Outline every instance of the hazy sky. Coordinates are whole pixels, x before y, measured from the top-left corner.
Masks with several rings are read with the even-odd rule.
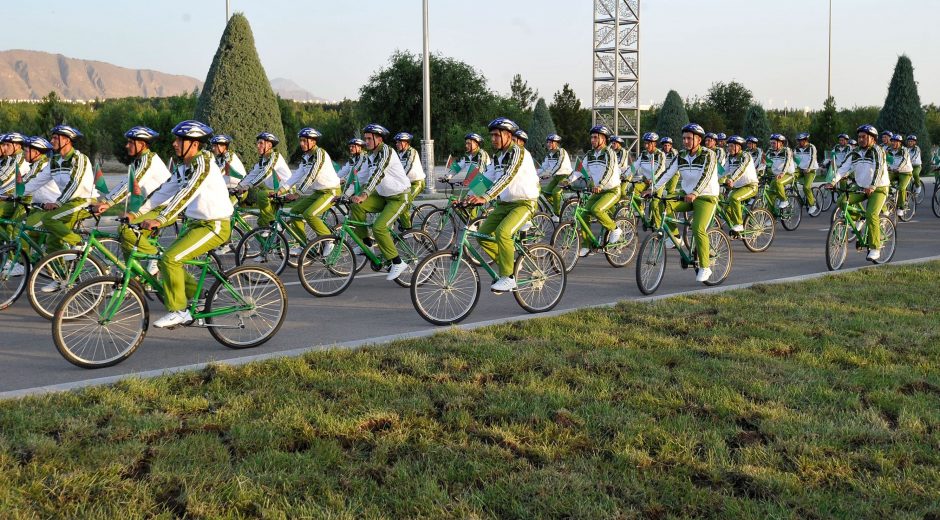
[[[671,88],[684,97],[703,95],[714,81],[742,81],[766,108],[821,106],[826,94],[828,0],[710,0],[641,0],[641,104],[660,103]],[[147,2],[108,0],[46,0],[3,10],[3,47],[48,51],[76,58],[101,60],[121,66],[188,75],[204,79],[224,27],[225,0],[163,0]],[[393,49],[421,51],[421,1],[231,0],[232,10],[245,12],[253,29],[258,52],[269,76],[290,78],[316,95],[331,99],[354,98],[371,73],[386,64]],[[513,74],[519,73],[548,100],[568,81],[587,106],[591,103],[592,0],[474,0],[430,0],[431,51],[458,58],[482,71],[493,90],[506,93]],[[882,105],[897,56],[907,54],[912,60],[922,102],[940,103],[940,30],[940,0],[833,0],[833,94],[839,106]]]

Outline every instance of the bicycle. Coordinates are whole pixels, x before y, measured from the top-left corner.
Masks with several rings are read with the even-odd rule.
[[[931,203],[933,212],[936,217],[940,219],[940,169],[933,169],[934,181],[934,187],[931,199]]]
[[[288,201],[286,196],[270,194],[271,202],[276,208],[273,221],[265,227],[256,227],[242,237],[237,244],[235,251],[235,265],[243,265],[248,261],[262,264],[269,263],[273,272],[278,275],[282,274],[286,266],[297,267],[297,262],[291,252],[303,247],[317,236],[309,226],[303,221],[303,216],[295,214],[284,207]],[[290,224],[298,221],[304,223],[305,234],[300,233]]]
[[[897,180],[891,180],[889,187],[889,193],[883,210],[896,226],[898,221],[905,222],[912,220],[916,212],[916,207],[917,203],[914,196],[913,190],[911,182],[906,189],[907,194],[904,207],[899,216],[898,211],[898,204],[899,188]]]
[[[769,248],[775,236],[775,219],[771,212],[763,208],[749,208],[747,204],[742,204],[743,231],[732,231],[728,219],[728,207],[730,203],[727,198],[720,196],[713,224],[721,228],[722,222],[729,230],[728,234],[730,239],[740,239],[747,249],[751,252],[763,252]],[[687,231],[688,227],[683,229]]]
[[[856,249],[860,251],[865,248],[871,248],[870,236],[868,228],[864,218],[865,211],[860,202],[850,204],[848,200],[851,193],[863,193],[858,189],[846,189],[835,187],[832,189],[844,195],[837,199],[839,216],[834,219],[827,234],[826,255],[827,268],[831,271],[838,270],[844,265],[847,255],[850,236],[855,239]],[[871,262],[877,264],[882,264],[890,261],[896,251],[896,228],[893,222],[883,214],[878,216],[882,237],[882,252],[880,258]]]
[[[689,220],[675,218],[667,214],[665,201],[681,200],[681,197],[660,197],[653,195],[663,201],[662,218],[660,228],[646,237],[641,246],[636,264],[636,279],[639,290],[645,295],[653,294],[663,282],[667,258],[665,242],[666,236],[672,242],[680,256],[680,266],[684,269],[692,267],[697,271],[699,270],[694,238],[690,239],[691,244],[687,247],[684,242],[672,234],[669,224],[686,227],[692,225]],[[709,257],[712,276],[703,283],[710,286],[718,285],[724,282],[730,274],[733,262],[733,254],[729,239],[723,230],[709,226],[707,233],[710,247]]]
[[[122,276],[100,276],[82,282],[67,293],[55,311],[52,327],[55,345],[60,354],[71,363],[82,368],[101,368],[115,365],[129,358],[143,341],[149,328],[149,305],[143,286],[148,285],[155,290],[158,298],[163,301],[165,296],[163,285],[141,265],[141,261],[158,259],[159,255],[140,254],[137,248],[144,233],[140,226],[122,222],[136,233],[137,241],[129,256]],[[207,328],[214,339],[229,348],[238,349],[258,346],[271,339],[279,330],[286,316],[288,302],[286,290],[276,274],[260,266],[240,266],[223,273],[214,266],[211,259],[190,259],[183,264],[199,268],[195,296],[189,300],[188,309],[194,320],[182,326]],[[213,279],[203,301],[200,297],[208,279]]]
[[[413,272],[410,292],[413,305],[422,318],[435,325],[447,325],[459,323],[471,314],[480,297],[480,274],[474,264],[481,266],[494,282],[498,280],[498,273],[489,264],[486,253],[471,245],[470,238],[493,240],[493,236],[472,230],[467,226],[462,226],[458,239],[450,250],[438,251],[424,258]],[[511,291],[518,304],[529,313],[539,313],[551,310],[560,302],[566,287],[567,275],[561,255],[552,247],[541,243],[526,245],[519,241],[518,235],[514,241],[516,257],[514,271],[517,288]],[[452,204],[467,206],[459,201]],[[475,262],[468,261],[468,257],[473,258]]]
[[[785,194],[789,203],[787,207],[781,208],[775,203],[771,195],[771,184],[775,178],[771,177],[760,184],[758,196],[754,198],[750,208],[760,208],[768,210],[776,220],[780,222],[784,229],[788,231],[793,231],[797,229],[802,219],[802,198],[788,185],[785,189]]]
[[[319,237],[307,245],[298,256],[298,275],[304,289],[314,296],[323,297],[336,296],[346,290],[352,282],[357,272],[367,264],[376,272],[387,271],[391,266],[390,260],[383,257],[381,252],[376,253],[353,231],[353,227],[366,227],[368,223],[346,218],[333,235]],[[389,229],[401,260],[411,267],[394,281],[402,287],[408,288],[411,280],[405,277],[425,256],[437,250],[433,239],[423,231],[411,230],[400,233],[395,230],[394,223],[390,223]],[[358,264],[352,243],[360,249],[366,260]]]
[[[574,209],[572,220],[561,222],[555,230],[550,243],[561,256],[564,262],[566,272],[571,272],[578,261],[582,242],[582,234],[586,235],[588,248],[592,251],[603,251],[609,264],[616,268],[624,267],[634,258],[638,244],[636,228],[633,222],[625,217],[614,218],[615,227],[620,229],[622,234],[620,240],[614,243],[608,241],[611,231],[602,228],[602,234],[595,236],[590,224],[591,218],[590,213],[585,206],[586,200],[582,198],[585,202],[577,205]]]

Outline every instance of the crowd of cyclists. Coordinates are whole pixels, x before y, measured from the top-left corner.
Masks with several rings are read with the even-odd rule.
[[[91,160],[76,148],[83,133],[64,123],[51,129],[49,139],[12,132],[0,135],[0,238],[7,244],[19,239],[14,226],[21,221],[34,239],[43,229],[45,254],[67,249],[82,251],[88,234],[78,223],[117,207],[121,225],[118,241],[126,258],[133,250],[152,257],[145,269],[162,281],[167,313],[153,324],[168,329],[193,322],[189,302],[196,297],[196,280],[184,264],[211,252],[234,252],[233,216],[240,211],[254,212],[258,228],[269,228],[282,210],[287,213],[294,236],[323,237],[335,233],[337,205],[344,205],[358,242],[370,250],[375,245],[385,263],[387,281],[399,279],[416,266],[401,256],[396,230],[421,229],[423,215],[413,210],[427,178],[409,132],[393,134],[379,124],[370,124],[348,141],[346,162],[340,168],[318,143],[322,134],[309,126],[298,133],[301,161],[293,171],[278,149],[279,137],[267,131],[256,135],[258,159],[250,170],[232,149],[232,139],[201,122],[189,120],[178,123],[171,131],[175,156],[168,164],[149,147],[160,133],[140,125],[126,131],[126,150],[131,160],[126,178],[106,192],[99,190]],[[492,259],[497,276],[489,288],[496,294],[516,291],[516,260],[520,233],[532,228],[534,216],[543,211],[554,226],[566,220],[564,207],[575,192],[580,206],[603,236],[599,243],[616,244],[639,238],[620,224],[622,215],[656,233],[672,233],[664,248],[679,245],[680,225],[687,227],[697,281],[707,283],[713,277],[710,232],[720,205],[731,238],[745,232],[746,212],[766,198],[776,217],[799,202],[811,217],[824,210],[816,177],[824,175],[823,186],[865,209],[862,221],[870,231],[867,260],[878,261],[881,255],[880,221],[886,205],[901,216],[909,201],[922,193],[924,159],[915,135],[905,136],[862,124],[853,136],[841,134],[833,148],[820,155],[806,132],[798,135],[792,148],[784,135],[773,133],[765,150],[759,137],[710,133],[695,122],[682,127],[680,149],[671,137],[646,132],[638,155],[630,155],[623,139],[602,124],[590,128],[590,151],[576,160],[563,148],[561,135],[547,136],[547,154],[538,166],[526,146],[528,136],[514,121],[500,116],[488,125],[492,156],[483,149],[484,137],[475,133],[466,134],[465,152],[439,180],[464,189],[449,202],[469,209],[478,220],[479,247]],[[28,273],[28,256],[5,256],[0,271],[5,283]],[[186,220],[172,243],[160,249],[156,240],[141,239],[141,231],[165,229]],[[65,281],[53,279],[36,290],[51,294],[66,289]],[[296,259],[310,244],[293,241],[285,253]],[[338,243],[329,240],[315,252],[325,259]],[[587,242],[579,242],[578,257],[593,254]],[[940,160],[935,150],[928,164],[936,169]],[[357,244],[352,254],[366,254]],[[851,181],[856,191],[845,189]]]

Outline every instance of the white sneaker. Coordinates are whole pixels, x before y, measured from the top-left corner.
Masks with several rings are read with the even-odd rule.
[[[158,260],[152,259],[148,261],[146,268],[148,272],[151,276],[155,276],[159,273]]]
[[[358,246],[354,246],[353,251],[354,255],[361,256],[365,256],[365,254],[362,249],[357,245]]]
[[[230,243],[226,243],[216,249],[216,253],[220,255],[226,255],[232,253],[233,253],[233,251]]]
[[[790,204],[788,200],[781,200],[783,201],[779,201],[777,205],[779,209],[784,209],[788,208]]]
[[[390,269],[386,278],[387,281],[392,281],[398,278],[408,267],[407,263],[402,262],[397,264],[392,264]]]
[[[700,268],[697,273],[696,278],[696,282],[703,282],[708,281],[712,274],[712,270],[709,268]]]
[[[514,279],[510,277],[500,277],[496,282],[491,285],[491,291],[495,293],[501,293],[511,291],[517,288],[516,283]]]
[[[551,218],[552,222],[554,223],[558,223],[560,222],[560,218],[558,216],[554,215]]]
[[[667,237],[664,237],[665,244],[665,248],[668,249],[675,249],[676,247],[675,243]]]
[[[297,256],[301,253],[303,248],[301,247],[295,246],[290,248],[289,253],[290,256]]]
[[[578,256],[580,257],[584,257],[588,256],[590,252],[590,248],[587,248],[583,247],[579,249]]]
[[[321,256],[325,257],[330,255],[334,247],[334,246],[333,242],[327,242],[322,248]]]
[[[185,324],[194,321],[188,310],[170,312],[154,322],[154,326],[158,328],[170,328]]]
[[[739,225],[732,226],[731,231],[738,233],[742,232],[744,229],[743,225]]]
[[[903,217],[905,212],[903,211],[905,210],[898,209],[896,213],[898,217]]]
[[[615,243],[621,240],[623,234],[623,230],[619,228],[616,228],[610,232],[608,238],[607,243]]]
[[[915,188],[915,193],[916,195],[920,195],[923,189],[922,185],[917,185]]]
[[[530,220],[520,227],[519,232],[523,232],[527,231],[533,227],[533,225]]]
[[[818,206],[814,206],[809,209],[808,214],[813,217],[817,216],[819,215],[821,210]]]
[[[25,269],[23,265],[19,263],[14,263],[8,268],[7,275],[11,277],[17,277],[25,275]]]
[[[54,280],[40,288],[39,291],[47,294],[57,292],[65,286],[64,282],[58,280]]]
[[[869,252],[867,256],[867,260],[874,261],[880,259],[881,255],[881,250],[879,249],[870,249]]]

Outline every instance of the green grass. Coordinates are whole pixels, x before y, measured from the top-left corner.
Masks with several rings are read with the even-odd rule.
[[[940,262],[911,267],[871,269],[799,284],[765,286],[713,295],[679,297],[652,304],[627,304],[466,332],[450,331],[433,337],[355,351],[327,352],[233,368],[215,365],[203,371],[0,403],[0,518],[268,517],[385,518],[419,517],[538,518],[940,518],[940,335],[937,328]]]

